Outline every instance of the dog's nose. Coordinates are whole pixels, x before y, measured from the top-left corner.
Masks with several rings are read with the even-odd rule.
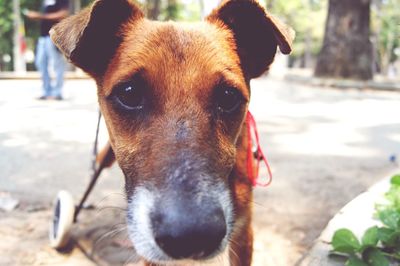
[[[206,258],[218,250],[222,241],[226,234],[226,223],[222,209],[220,208],[207,209],[184,206],[175,206],[168,208],[160,208],[158,212],[152,216],[152,220],[153,232],[155,240],[158,245],[166,254],[175,259],[183,259],[187,258],[198,259]]]

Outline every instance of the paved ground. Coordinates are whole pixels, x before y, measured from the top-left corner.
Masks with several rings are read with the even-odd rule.
[[[395,164],[388,161],[391,155],[400,156],[400,122],[399,115],[400,93],[351,90],[339,90],[304,86],[272,79],[260,79],[253,82],[253,96],[251,108],[258,122],[262,138],[262,145],[267,152],[274,174],[274,184],[268,188],[256,188],[254,223],[256,235],[255,248],[255,265],[292,266],[309,247],[329,220],[344,204],[395,168]],[[0,196],[8,194],[20,201],[19,209],[9,212],[0,212],[0,265],[122,265],[129,260],[129,245],[123,230],[123,196],[122,192],[123,178],[117,167],[105,172],[89,201],[97,206],[97,210],[86,211],[74,230],[75,240],[79,243],[67,253],[59,254],[47,247],[47,229],[50,218],[50,204],[59,189],[68,189],[76,198],[82,193],[88,181],[90,158],[97,116],[96,97],[93,81],[84,80],[67,82],[65,92],[66,102],[42,102],[33,99],[40,94],[40,81],[0,81]],[[107,139],[103,131],[102,140]]]

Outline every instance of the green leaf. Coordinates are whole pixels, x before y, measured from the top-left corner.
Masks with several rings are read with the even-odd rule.
[[[395,210],[391,209],[387,209],[379,212],[378,215],[379,218],[382,222],[384,224],[390,228],[393,229],[397,229],[400,222],[400,213]]]
[[[399,247],[400,245],[400,231],[397,231],[395,232],[391,235],[389,240],[387,244],[387,246],[394,247]]]
[[[378,233],[379,237],[379,238],[384,246],[387,247],[399,247],[400,245],[400,231],[395,231],[391,229],[385,228],[380,228]]]
[[[389,228],[383,227],[379,228],[378,229],[378,237],[381,242],[385,243],[389,242],[393,233],[395,233],[395,230]]]
[[[380,209],[376,209],[379,211],[377,212],[380,212],[386,209],[386,210],[390,210],[389,209],[397,212],[400,213],[400,186],[398,187],[392,187],[390,191],[384,195],[388,201],[388,204],[384,205],[381,205]]]
[[[368,266],[368,264],[367,264],[359,258],[355,256],[351,256],[347,262],[346,261],[345,266]]]
[[[394,175],[391,179],[391,184],[393,185],[400,186],[400,174],[396,174],[398,175]]]
[[[334,234],[332,240],[332,245],[335,251],[343,253],[352,254],[356,252],[361,247],[359,241],[354,234],[350,230],[346,229],[338,229]]]
[[[389,262],[387,258],[385,257],[381,251],[376,248],[369,248],[364,252],[363,257],[364,261],[365,261],[371,266],[389,266]]]
[[[378,233],[378,227],[376,226],[369,228],[364,234],[362,238],[362,245],[365,246],[376,246],[379,240]]]

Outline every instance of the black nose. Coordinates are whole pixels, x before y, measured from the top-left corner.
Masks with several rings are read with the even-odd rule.
[[[153,232],[155,240],[158,245],[166,254],[175,259],[183,259],[187,258],[198,259],[206,258],[218,250],[222,241],[226,234],[226,224],[223,212],[220,208],[199,208],[184,206],[175,206],[160,208],[158,213],[152,214],[152,220]]]

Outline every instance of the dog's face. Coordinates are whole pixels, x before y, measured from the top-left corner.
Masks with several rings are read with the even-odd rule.
[[[53,40],[72,62],[81,67],[97,80],[100,107],[106,121],[112,147],[118,162],[125,175],[128,201],[128,227],[130,236],[138,253],[148,261],[161,263],[186,259],[203,260],[213,257],[226,247],[232,234],[240,224],[240,213],[238,206],[249,205],[248,199],[236,196],[237,185],[235,171],[240,136],[250,96],[249,80],[263,73],[272,62],[278,45],[285,54],[290,51],[289,38],[270,16],[255,2],[242,0],[228,1],[210,15],[205,22],[189,24],[171,22],[161,23],[144,19],[141,11],[133,4],[125,0],[101,0],[94,3],[93,7],[60,23],[52,32]],[[250,191],[250,182],[244,185]]]

